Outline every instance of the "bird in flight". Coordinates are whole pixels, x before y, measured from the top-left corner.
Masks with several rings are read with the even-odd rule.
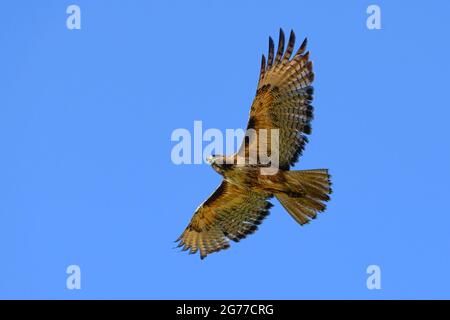
[[[199,251],[202,259],[209,254],[228,248],[230,240],[237,242],[254,232],[269,213],[272,204],[268,200],[275,196],[287,211],[299,224],[303,225],[316,218],[318,212],[324,211],[326,207],[324,203],[330,199],[331,187],[330,176],[327,169],[301,170],[289,170],[298,160],[308,140],[306,135],[311,133],[310,123],[313,117],[313,108],[311,104],[313,97],[313,78],[312,63],[306,50],[307,38],[292,57],[295,44],[295,33],[291,31],[286,50],[284,31],[280,29],[278,47],[275,54],[273,38],[269,37],[269,49],[267,61],[263,54],[256,95],[251,106],[247,132],[253,131],[257,135],[247,135],[237,153],[229,156],[219,155],[211,155],[208,160],[213,169],[223,177],[222,182],[209,198],[198,207],[187,227],[176,241],[183,250],[193,254]],[[269,174],[262,171],[273,164],[261,160],[260,152],[264,148],[269,154],[277,154],[277,170]],[[255,138],[262,129],[277,133],[277,139]]]

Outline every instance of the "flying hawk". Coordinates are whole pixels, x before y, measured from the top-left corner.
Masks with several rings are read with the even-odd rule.
[[[278,48],[275,54],[273,40],[269,36],[269,50],[267,62],[263,54],[256,95],[251,107],[247,130],[278,129],[278,145],[266,140],[265,147],[271,152],[278,151],[278,171],[274,174],[262,174],[261,169],[268,166],[257,159],[252,163],[238,163],[238,156],[250,157],[252,148],[258,149],[258,139],[245,139],[237,153],[229,156],[213,155],[207,159],[214,170],[224,177],[222,182],[207,200],[199,206],[186,229],[177,240],[179,246],[193,254],[199,251],[202,259],[209,254],[229,247],[229,239],[237,242],[257,230],[258,226],[268,214],[272,205],[268,200],[275,196],[292,217],[301,225],[306,224],[326,208],[324,202],[330,199],[331,187],[330,176],[327,169],[290,171],[290,167],[296,163],[308,140],[306,136],[311,133],[310,123],[313,117],[313,108],[311,104],[313,92],[312,84],[314,77],[309,54],[306,50],[306,38],[292,58],[295,42],[295,33],[291,31],[286,51],[284,50],[285,40],[283,30],[280,29]]]

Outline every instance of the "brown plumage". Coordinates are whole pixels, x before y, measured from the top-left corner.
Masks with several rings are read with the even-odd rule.
[[[256,95],[252,104],[247,129],[257,131],[261,129],[279,129],[279,140],[277,145],[272,145],[270,139],[263,141],[251,138],[243,142],[238,152],[229,156],[213,156],[210,162],[214,170],[224,177],[222,183],[206,201],[198,207],[188,226],[177,240],[180,247],[192,253],[199,251],[202,259],[209,254],[229,247],[229,240],[238,241],[257,230],[257,227],[268,214],[272,204],[267,200],[275,196],[294,219],[302,225],[315,218],[318,212],[324,211],[326,207],[324,202],[329,200],[331,189],[330,177],[326,169],[294,171],[289,170],[297,161],[308,141],[306,136],[311,132],[310,123],[313,117],[313,109],[311,105],[313,90],[312,84],[314,77],[312,63],[309,59],[309,52],[305,52],[307,43],[306,38],[293,57],[295,34],[291,31],[286,50],[284,32],[280,29],[278,48],[275,54],[273,40],[269,37],[269,52],[267,62],[263,54]],[[252,150],[263,148],[271,155],[276,147],[279,154],[279,170],[273,175],[262,174],[260,169],[268,166],[259,157],[238,166],[237,157],[252,158]]]

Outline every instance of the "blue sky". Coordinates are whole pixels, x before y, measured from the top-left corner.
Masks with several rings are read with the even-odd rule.
[[[345,1],[345,5],[327,1],[120,1],[41,1],[4,1],[0,15],[0,88],[0,298],[117,299],[177,298],[182,299],[213,298],[327,298],[387,299],[398,298],[450,298],[450,213],[445,201],[449,194],[450,167],[448,89],[450,47],[448,41],[449,1]],[[297,40],[307,36],[316,74],[313,133],[296,169],[330,168],[335,189],[327,211],[307,227],[299,227],[277,202],[258,232],[223,252],[209,256],[204,261],[173,249],[175,240],[188,223],[195,209],[212,191],[222,179],[207,165],[174,165],[171,160],[171,134],[177,127],[192,130],[195,119],[203,121],[204,128],[244,128],[256,85],[261,54],[266,52],[269,34],[277,39],[279,27],[296,30]],[[382,30],[366,29],[366,9],[371,3],[381,6]],[[72,3],[81,7],[81,30],[66,29],[66,7]],[[66,267],[73,264],[81,266],[81,290],[66,289]],[[366,267],[374,264],[381,267],[381,290],[366,289]]]

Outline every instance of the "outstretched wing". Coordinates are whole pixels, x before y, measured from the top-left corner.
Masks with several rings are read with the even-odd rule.
[[[270,197],[270,195],[260,194],[247,189],[242,189],[223,180],[221,184],[207,200],[197,209],[188,226],[177,240],[179,247],[183,246],[183,250],[189,250],[193,254],[200,250],[200,255],[202,259],[209,254],[229,247],[229,239],[237,242],[257,230],[257,227],[268,214],[272,204],[266,200]]]
[[[291,31],[286,51],[284,51],[285,36],[281,28],[277,53],[274,56],[274,41],[269,37],[269,51],[267,63],[264,54],[262,58],[260,74],[256,95],[252,104],[247,129],[254,129],[257,136],[261,129],[268,129],[266,141],[262,141],[258,138],[244,141],[239,150],[238,155],[248,157],[253,155],[248,150],[259,150],[263,147],[269,155],[276,146],[271,146],[270,129],[279,129],[279,167],[286,170],[296,163],[307,142],[307,136],[311,131],[310,123],[313,117],[313,108],[310,104],[313,98],[313,88],[311,84],[314,78],[314,74],[312,70],[312,63],[309,59],[309,52],[305,52],[307,40],[305,39],[292,59],[291,58],[295,43],[295,33]]]

